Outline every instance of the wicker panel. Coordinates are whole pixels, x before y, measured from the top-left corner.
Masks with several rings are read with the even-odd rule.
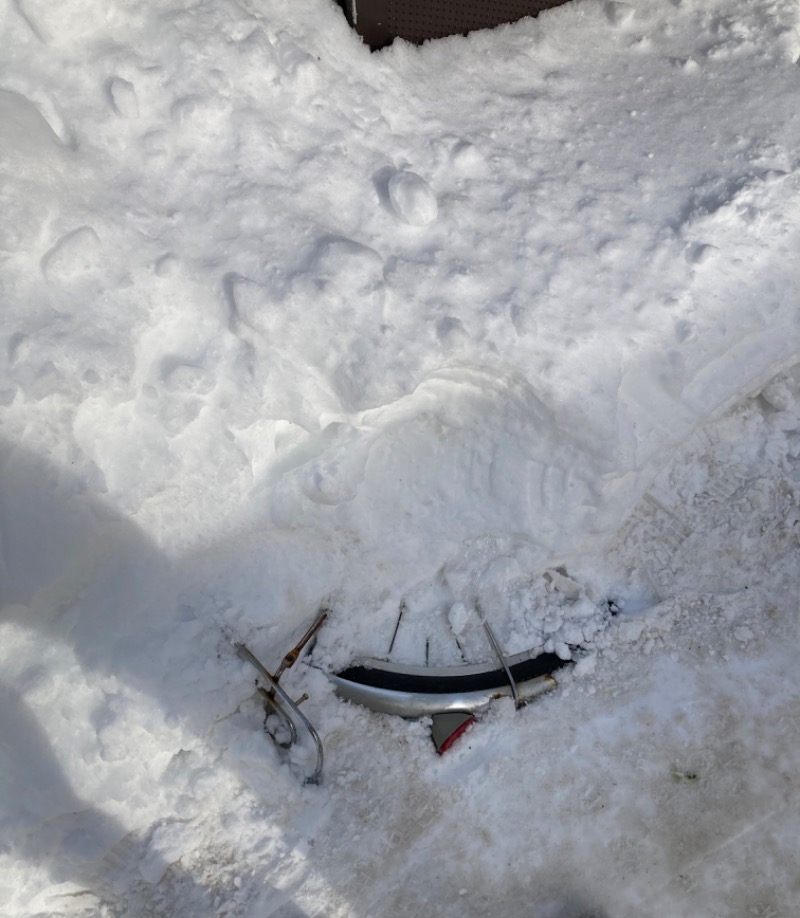
[[[389,44],[397,36],[416,43],[429,39],[494,27],[502,23],[515,21],[525,16],[534,16],[543,10],[561,5],[568,0],[347,0],[345,7],[351,23],[374,50]]]

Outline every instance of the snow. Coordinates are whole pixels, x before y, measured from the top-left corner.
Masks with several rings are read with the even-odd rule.
[[[528,915],[544,918],[661,915],[795,915],[798,910],[798,574],[800,466],[800,12],[794,0],[578,1],[496,30],[369,54],[330,0],[15,1],[0,5],[0,421],[0,910],[8,916]],[[509,653],[540,648],[576,660],[556,691],[519,712],[503,699],[439,759],[426,724],[377,715],[337,699],[325,674],[363,655],[387,655],[408,663],[489,659],[484,618]],[[331,611],[314,650],[281,680],[321,733],[327,761],[320,787],[301,785],[314,751],[302,744],[285,754],[265,737],[252,668],[234,655],[241,640],[273,668],[322,606]]]
[[[391,204],[400,219],[406,223],[417,226],[424,226],[434,221],[438,214],[438,207],[435,195],[430,187],[420,176],[408,171],[401,171],[392,175],[387,184],[388,193]]]

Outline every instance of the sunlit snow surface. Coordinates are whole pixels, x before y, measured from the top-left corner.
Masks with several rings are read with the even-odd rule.
[[[179,0],[17,0],[0,5],[0,911],[11,918],[39,916],[533,916],[537,918],[734,915],[780,918],[800,913],[798,657],[800,514],[800,13],[794,0],[578,1],[509,27],[371,55],[328,0],[184,3]],[[435,757],[425,724],[380,717],[335,699],[323,671],[388,650],[401,607],[395,658],[453,663],[489,655],[479,616],[485,615],[509,651],[541,647],[580,658],[557,692],[520,713],[501,702],[442,759]],[[313,656],[285,677],[323,737],[328,760],[321,788],[301,787],[305,749],[285,760],[263,735],[251,670],[230,651],[237,638],[274,666],[322,604],[331,610]]]

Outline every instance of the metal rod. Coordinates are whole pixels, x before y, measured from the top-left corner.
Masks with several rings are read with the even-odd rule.
[[[289,732],[289,737],[288,741],[283,742],[277,739],[274,732],[268,729],[265,720],[265,730],[270,735],[274,742],[282,748],[288,749],[297,742],[298,737],[297,733],[296,726],[292,720],[288,715],[280,706],[276,704],[273,692],[269,692],[261,686],[258,686],[258,690],[264,700],[266,718],[273,714],[278,717]]]
[[[288,718],[293,715],[305,728],[312,738],[316,747],[317,760],[314,772],[304,780],[304,784],[318,784],[322,774],[324,762],[324,756],[322,742],[317,731],[291,698],[279,684],[274,677],[245,645],[241,643],[234,643],[235,648],[238,654],[252,664],[269,684],[273,692],[290,713],[284,712]],[[277,701],[273,702],[277,706]]]
[[[276,670],[274,677],[275,681],[278,681],[285,670],[292,667],[299,657],[303,649],[321,627],[326,619],[328,614],[327,610],[322,609],[315,620],[294,648],[286,654]]]
[[[387,656],[391,654],[396,640],[402,618],[407,609],[406,601],[402,599],[399,608],[399,613],[389,647]]]
[[[521,705],[519,694],[516,682],[512,674],[504,653],[495,635],[488,622],[483,618],[483,624],[488,638],[506,674],[511,690],[515,708],[519,709]]]
[[[410,718],[426,716],[449,711],[476,712],[484,710],[497,698],[511,696],[510,686],[506,685],[473,691],[431,692],[422,691],[416,692],[400,691],[363,684],[335,675],[329,675],[338,696],[363,705],[375,711]],[[551,675],[542,675],[518,684],[521,706],[556,687],[556,680]]]

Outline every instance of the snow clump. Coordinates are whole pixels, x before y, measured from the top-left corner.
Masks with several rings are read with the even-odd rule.
[[[438,217],[438,204],[435,194],[427,182],[417,174],[409,171],[402,171],[393,175],[388,184],[388,189],[390,201],[395,212],[401,221],[413,226],[424,226],[433,222]]]

